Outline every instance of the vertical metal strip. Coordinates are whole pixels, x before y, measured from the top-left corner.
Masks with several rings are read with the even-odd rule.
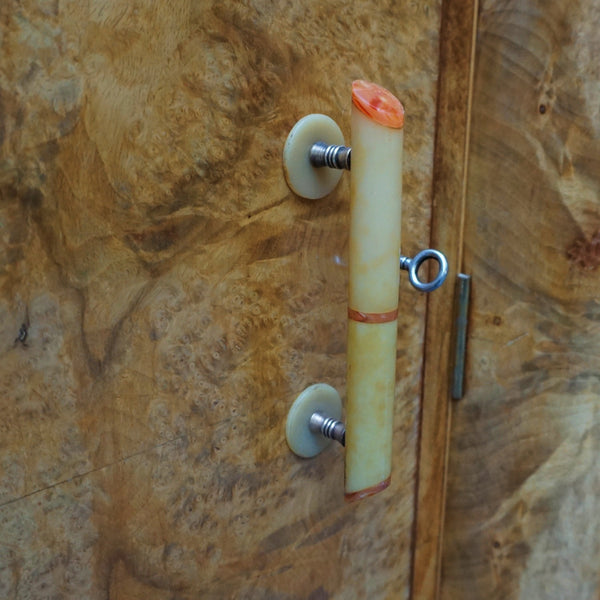
[[[459,272],[457,279],[457,307],[455,323],[455,341],[453,375],[452,390],[451,395],[453,400],[460,400],[464,394],[465,361],[468,318],[471,283],[471,276]]]

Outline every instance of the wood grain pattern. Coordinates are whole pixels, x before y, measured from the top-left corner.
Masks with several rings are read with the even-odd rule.
[[[390,489],[366,503],[344,504],[342,449],[332,449],[313,461],[297,460],[284,445],[285,417],[294,397],[311,382],[326,381],[344,392],[346,327],[348,180],[324,202],[301,202],[285,186],[280,158],[284,140],[295,122],[310,111],[330,114],[349,135],[350,81],[363,76],[393,90],[406,105],[404,249],[408,256],[428,244],[440,3],[346,2],[217,2],[8,0],[0,6],[0,375],[1,430],[0,443],[0,596],[5,598],[218,599],[406,598],[408,593],[418,411],[425,302],[402,278],[393,479]]]
[[[598,384],[600,331],[599,271],[576,260],[572,250],[577,240],[592,240],[600,224],[599,195],[600,191],[599,46],[600,9],[596,3],[565,2],[545,3],[529,0],[522,2],[485,2],[479,20],[465,235],[465,268],[473,273],[473,305],[468,352],[467,397],[453,408],[441,599],[594,599],[600,596],[600,388]]]
[[[421,412],[412,583],[412,592],[414,600],[435,600],[438,596],[441,565],[446,482],[447,455],[451,417],[451,377],[453,366],[452,340],[455,312],[455,285],[457,274],[462,271],[462,239],[465,207],[472,78],[477,12],[477,2],[473,0],[451,0],[443,3],[440,36],[440,66],[433,178],[433,208],[430,247],[442,250],[448,259],[449,271],[446,283],[428,298],[423,393]]]

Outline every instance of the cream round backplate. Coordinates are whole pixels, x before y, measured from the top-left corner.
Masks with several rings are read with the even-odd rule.
[[[323,142],[329,145],[344,145],[343,135],[339,127],[334,120],[324,114],[310,114],[299,120],[291,130],[284,146],[283,155],[283,163],[286,180],[291,190],[302,198],[313,199],[322,198],[331,192],[337,185],[344,171],[323,167],[313,167],[310,162],[310,148],[317,142]]]
[[[309,424],[311,417],[315,412],[319,412],[337,420],[341,420],[342,412],[342,404],[339,394],[333,387],[323,383],[318,383],[308,387],[297,397],[289,411],[286,424],[286,436],[289,447],[297,455],[306,458],[314,457],[325,449],[332,441],[319,433],[311,431]]]

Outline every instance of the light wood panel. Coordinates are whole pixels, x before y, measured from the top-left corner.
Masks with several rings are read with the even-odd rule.
[[[592,241],[600,226],[600,206],[599,43],[600,8],[596,2],[540,2],[530,0],[515,2],[485,1],[479,16],[465,234],[465,270],[473,274],[473,299],[468,347],[467,397],[454,406],[449,466],[441,599],[555,600],[599,598],[600,589],[600,387],[599,270],[591,257],[596,251]]]
[[[402,279],[393,475],[391,489],[363,503],[343,504],[343,453],[338,447],[309,462],[292,457],[284,442],[284,421],[293,398],[308,384],[325,380],[344,392],[345,369],[348,201],[348,179],[324,202],[305,202],[291,195],[284,182],[280,157],[285,137],[297,119],[309,112],[329,113],[348,135],[352,79],[373,79],[396,93],[406,106],[403,250],[410,255],[428,244],[439,21],[439,2],[217,2],[8,0],[0,6],[0,393],[2,412],[0,446],[0,596],[133,599],[406,598],[408,593],[417,427],[425,303]]]

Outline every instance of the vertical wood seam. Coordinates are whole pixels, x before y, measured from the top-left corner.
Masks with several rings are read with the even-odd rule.
[[[471,27],[471,41],[468,79],[467,104],[465,119],[465,130],[460,212],[460,223],[457,242],[457,270],[463,273],[464,243],[469,165],[472,112],[475,67],[476,55],[476,44],[479,7],[479,0],[473,0],[473,9]],[[447,399],[448,405],[446,423],[443,475],[443,480],[441,486],[442,499],[440,505],[440,528],[437,547],[437,563],[435,579],[435,599],[439,600],[441,593],[441,583],[444,533],[447,490],[447,479],[449,459],[449,446],[451,434],[452,416],[452,402],[448,394]],[[455,346],[451,345],[451,352]],[[453,301],[456,303],[456,296]],[[454,315],[454,306],[452,312]]]
[[[445,0],[443,4],[440,31],[440,66],[438,90],[430,236],[431,246],[447,253],[451,272],[446,286],[427,299],[421,403],[417,444],[417,468],[411,564],[411,583],[410,596],[412,600],[436,600],[440,595],[446,484],[451,418],[450,384],[451,368],[451,348],[449,331],[453,328],[454,281],[458,272],[462,269],[470,134],[478,12],[478,0]],[[471,10],[471,20],[463,19]]]
[[[473,4],[473,13],[471,27],[471,50],[469,63],[468,86],[468,91],[465,128],[465,138],[463,160],[463,171],[460,216],[460,225],[458,243],[458,251],[457,268],[462,272],[464,268],[463,262],[464,248],[464,236],[466,213],[466,206],[469,164],[471,129],[473,99],[474,79],[476,55],[476,47],[477,31],[479,8],[479,0],[472,0]]]

